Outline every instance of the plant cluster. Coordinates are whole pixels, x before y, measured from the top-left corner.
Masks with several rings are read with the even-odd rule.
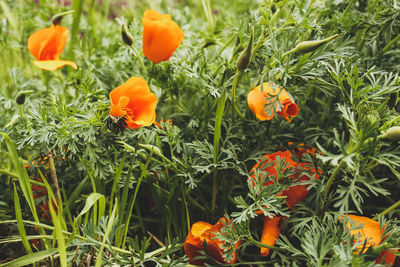
[[[295,266],[393,266],[399,265],[400,232],[400,124],[399,83],[400,7],[396,0],[306,1],[284,0],[246,1],[180,0],[135,1],[112,0],[53,0],[23,1],[1,0],[0,43],[2,63],[0,97],[0,247],[0,266],[186,266],[190,265]]]

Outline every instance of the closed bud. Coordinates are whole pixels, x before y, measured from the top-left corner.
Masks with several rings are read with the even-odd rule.
[[[400,126],[396,126],[389,128],[384,135],[381,136],[381,138],[385,138],[390,140],[393,141],[400,141]]]
[[[33,93],[33,91],[31,90],[27,91],[22,91],[17,94],[16,99],[15,99],[17,104],[22,105],[24,104],[26,99],[26,95],[29,94]]]
[[[134,40],[132,35],[126,30],[125,25],[126,24],[122,24],[121,28],[121,32],[122,38],[125,44],[128,44],[126,45],[131,46],[133,44]]]
[[[60,13],[57,14],[52,17],[52,24],[55,25],[59,25],[64,16],[71,14],[75,11],[72,10],[70,11],[68,11]]]
[[[322,40],[317,40],[300,42],[300,43],[296,45],[296,46],[293,50],[293,52],[302,53],[307,53],[315,50],[324,44],[334,39],[340,35],[338,34],[336,34],[334,35]]]
[[[244,71],[249,65],[251,60],[252,54],[252,49],[254,34],[254,28],[252,25],[251,30],[250,39],[247,47],[241,54],[237,60],[236,62],[237,70],[240,71]]]

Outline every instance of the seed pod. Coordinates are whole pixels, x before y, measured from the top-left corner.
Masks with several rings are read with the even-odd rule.
[[[307,53],[315,50],[324,44],[334,39],[340,35],[338,34],[336,34],[334,35],[322,40],[317,40],[300,42],[300,43],[296,45],[296,46],[293,50],[293,52],[302,53]]]
[[[121,28],[121,32],[122,38],[125,44],[128,44],[126,45],[131,46],[133,44],[134,40],[132,35],[126,30],[125,25],[126,24],[122,24]]]
[[[72,10],[70,11],[68,11],[60,13],[57,14],[52,17],[52,24],[55,25],[59,25],[64,16],[71,14],[75,11]]]
[[[247,47],[241,54],[238,58],[236,62],[237,70],[239,71],[243,71],[247,68],[250,63],[252,54],[252,47],[254,35],[254,28],[252,25],[251,30],[250,39]]]
[[[400,126],[396,126],[389,128],[386,132],[382,137],[388,139],[392,141],[400,141]]]

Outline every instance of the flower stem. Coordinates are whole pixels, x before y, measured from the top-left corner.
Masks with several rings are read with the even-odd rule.
[[[335,178],[342,168],[345,167],[346,163],[344,160],[341,160],[337,167],[335,168],[333,172],[329,178],[325,188],[323,192],[323,199],[326,199],[329,192],[331,186]]]
[[[400,206],[400,200],[398,201],[382,212],[378,214],[378,215],[373,218],[373,220],[377,220],[379,216],[384,216],[395,209],[399,206]]]
[[[140,63],[143,73],[143,74],[146,73],[146,69],[142,58],[133,44],[130,46],[134,53],[138,59]]]
[[[274,246],[265,244],[260,242],[256,240],[251,236],[249,236],[249,241],[253,244],[259,247],[264,247],[269,249],[276,250],[282,252],[289,252],[285,249],[284,249]]]
[[[237,84],[239,77],[241,73],[241,72],[237,70],[236,74],[234,76],[232,86],[231,106],[232,112],[232,123],[234,123],[235,119],[235,108],[236,90]]]
[[[219,144],[221,132],[221,129],[222,119],[224,111],[226,99],[226,89],[224,88],[220,97],[218,101],[216,114],[214,132],[213,159],[213,163],[216,164],[218,160]],[[213,178],[212,201],[211,204],[211,212],[214,213],[215,211],[215,207],[217,191],[217,170],[216,168],[214,169]]]

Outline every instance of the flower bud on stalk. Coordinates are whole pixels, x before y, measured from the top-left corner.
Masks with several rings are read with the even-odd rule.
[[[29,90],[27,91],[22,91],[18,93],[15,100],[18,105],[22,105],[24,104],[26,99],[26,95],[33,93],[35,91]]]
[[[122,24],[121,28],[121,32],[122,38],[125,44],[129,45],[127,46],[132,46],[132,45],[134,41],[133,36],[126,30],[125,25],[126,24]]]
[[[379,139],[384,138],[388,139],[392,141],[400,141],[400,126],[396,126],[389,128],[386,132],[386,133],[378,137]]]
[[[338,34],[336,34],[334,35],[322,40],[317,40],[300,42],[300,43],[296,45],[293,52],[303,53],[307,53],[315,50],[324,44],[334,39],[340,35]]]
[[[59,25],[64,16],[71,14],[75,11],[72,10],[70,11],[68,11],[60,13],[57,14],[52,17],[52,24],[55,25]]]
[[[316,40],[300,42],[300,43],[296,45],[296,47],[291,50],[288,51],[281,56],[284,57],[292,53],[296,53],[294,52],[301,53],[306,53],[311,52],[315,50],[324,44],[334,39],[340,35],[338,34],[336,34],[334,35],[322,40]]]
[[[237,70],[240,72],[245,70],[249,65],[251,60],[252,52],[252,47],[254,35],[254,28],[252,25],[251,30],[250,39],[247,47],[241,54],[238,58],[236,62]]]

